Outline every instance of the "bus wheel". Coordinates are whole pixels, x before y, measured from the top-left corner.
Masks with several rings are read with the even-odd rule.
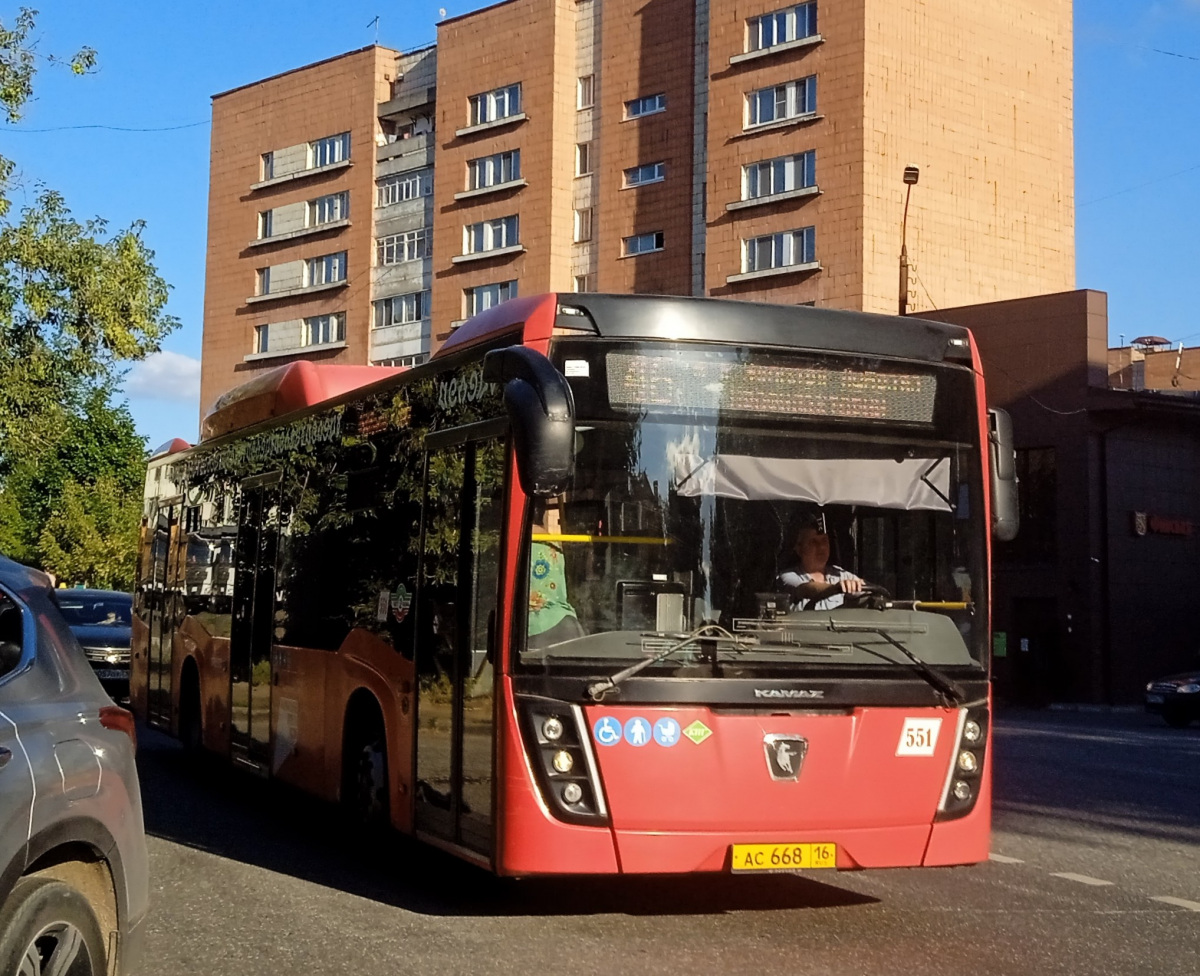
[[[377,715],[353,723],[347,740],[344,758],[343,802],[353,822],[372,827],[384,827],[390,822],[387,770],[387,751],[382,719]]]
[[[19,880],[0,913],[0,965],[5,973],[60,973],[72,976],[102,976],[106,971],[105,946],[99,923],[87,900],[82,894],[63,882],[47,878],[32,877]]]

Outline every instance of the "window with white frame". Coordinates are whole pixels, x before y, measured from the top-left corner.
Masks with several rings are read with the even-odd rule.
[[[273,159],[273,151],[261,154],[260,160],[261,174],[261,179],[265,181],[272,179],[274,174]]]
[[[406,356],[389,358],[376,361],[372,364],[381,367],[394,367],[409,368],[421,365],[427,361],[428,356],[420,353]]]
[[[520,179],[520,150],[516,149],[470,160],[467,164],[467,190],[482,189],[515,181]]]
[[[377,195],[376,206],[381,207],[432,195],[432,172],[427,169],[392,176],[377,182]]]
[[[576,165],[575,172],[576,176],[580,176],[589,175],[592,171],[591,146],[590,142],[576,144]]]
[[[315,168],[334,164],[349,159],[350,155],[350,132],[344,132],[339,134],[322,138],[309,143],[309,168]]]
[[[637,166],[624,170],[624,186],[629,187],[664,181],[665,177],[665,163],[661,161]]]
[[[410,324],[420,322],[430,314],[430,294],[427,290],[390,297],[373,302],[374,318],[374,328],[380,328],[396,325]]]
[[[262,240],[272,236],[272,220],[273,210],[258,212],[258,239]]]
[[[469,225],[464,227],[463,246],[463,254],[473,254],[503,248],[516,246],[519,242],[518,235],[518,218],[516,214]]]
[[[426,258],[431,256],[431,233],[426,227],[415,230],[386,236],[376,239],[376,263],[380,266],[393,265]]]
[[[580,275],[575,275],[573,281],[573,288],[576,293],[595,292],[595,273],[588,273]]]
[[[626,119],[630,119],[665,111],[666,107],[666,93],[658,93],[653,95],[636,98],[624,103],[624,115]]]
[[[256,269],[256,280],[255,295],[266,295],[270,293],[270,267]]]
[[[577,109],[581,110],[593,107],[594,103],[594,75],[588,75],[577,78]]]
[[[591,240],[592,236],[592,223],[593,211],[591,207],[578,209],[574,211],[574,242],[583,242]]]
[[[304,345],[309,346],[345,341],[345,311],[308,317],[304,319]]]
[[[335,283],[345,281],[347,272],[346,251],[310,258],[306,263],[306,286],[315,286]]]
[[[308,226],[312,227],[349,218],[349,191],[327,194],[307,202],[307,214]]]
[[[815,228],[811,226],[804,228],[743,240],[743,272],[747,273],[815,263]]]
[[[764,160],[743,166],[742,200],[750,200],[815,186],[816,182],[815,167],[815,150],[810,150],[803,153]]]
[[[469,125],[479,125],[516,115],[521,112],[521,85],[518,83],[490,91],[469,96]]]
[[[502,282],[483,285],[464,290],[464,311],[467,318],[471,317],[512,298],[517,297],[517,290],[518,284],[516,280]]]
[[[746,126],[750,127],[809,115],[816,112],[816,76],[812,75],[802,79],[748,93],[746,97]]]
[[[622,254],[629,256],[663,250],[664,246],[664,234],[661,230],[622,238]]]
[[[809,2],[791,6],[747,20],[746,52],[762,50],[793,41],[815,36],[817,32],[817,2]]]
[[[269,351],[269,324],[255,326],[254,333],[254,354],[260,354],[265,353]]]

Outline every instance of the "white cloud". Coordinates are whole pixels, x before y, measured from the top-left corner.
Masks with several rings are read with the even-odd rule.
[[[124,389],[128,397],[174,401],[199,401],[201,360],[185,355],[168,351],[162,351],[150,355],[144,360],[134,364],[125,380]]]

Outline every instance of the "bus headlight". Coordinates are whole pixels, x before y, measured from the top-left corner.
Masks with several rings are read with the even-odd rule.
[[[967,742],[974,744],[980,742],[982,738],[982,730],[979,723],[969,718],[964,725],[963,735],[963,739]]]
[[[970,813],[978,800],[981,790],[981,782],[986,760],[989,714],[987,706],[969,708],[961,720],[959,738],[948,758],[949,768],[946,772],[944,791],[934,822],[939,822],[960,818]]]
[[[574,760],[570,752],[564,749],[554,753],[552,761],[552,765],[557,772],[563,774],[569,773],[574,768]]]
[[[556,716],[551,716],[546,718],[542,725],[542,733],[545,738],[553,743],[561,740],[564,730],[563,722]]]
[[[588,729],[580,707],[560,700],[520,694],[517,699],[521,737],[538,792],[551,814],[560,820],[573,824],[602,825],[608,823],[608,815]]]
[[[965,773],[974,773],[978,768],[978,760],[975,754],[968,750],[962,750],[957,757],[957,763],[958,769]]]

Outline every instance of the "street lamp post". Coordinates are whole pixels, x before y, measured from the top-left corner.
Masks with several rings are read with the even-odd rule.
[[[917,183],[919,178],[919,170],[917,166],[910,165],[905,167],[903,174],[903,180],[907,187],[902,225],[902,243],[900,255],[899,282],[899,315],[906,316],[908,301],[909,271],[906,244],[906,230],[907,216],[911,187]]]

